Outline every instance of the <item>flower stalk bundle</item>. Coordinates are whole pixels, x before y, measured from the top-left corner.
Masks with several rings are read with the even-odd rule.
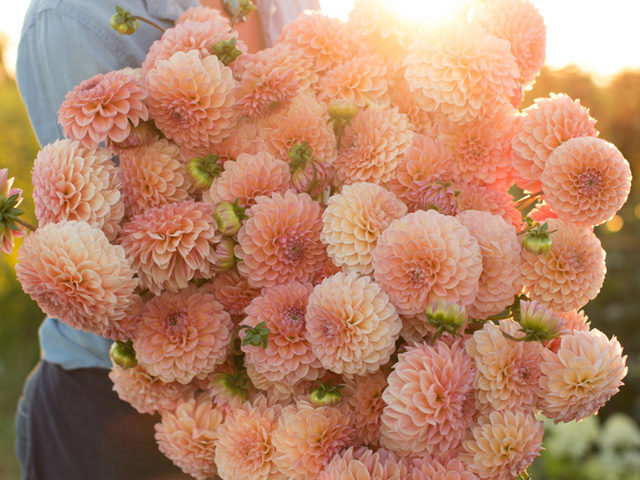
[[[543,431],[539,412],[561,423],[594,415],[619,389],[628,370],[620,342],[591,327],[581,309],[598,294],[605,276],[605,255],[592,227],[611,219],[627,200],[631,179],[629,164],[615,146],[600,138],[587,108],[561,93],[519,110],[523,90],[534,81],[545,59],[545,26],[539,12],[526,0],[486,0],[439,26],[425,28],[402,21],[383,0],[358,0],[347,22],[308,12],[287,26],[273,47],[250,55],[232,25],[253,11],[252,2],[240,2],[232,23],[219,12],[202,7],[189,9],[152,45],[142,67],[101,74],[85,81],[68,94],[58,114],[67,138],[44,147],[34,163],[33,180],[38,229],[26,237],[18,255],[17,277],[43,311],[75,327],[113,339],[111,380],[118,395],[142,413],[162,413],[155,435],[161,451],[195,479],[418,479],[509,480],[527,477],[526,469],[541,451]],[[0,224],[4,251],[24,232],[18,207],[20,196],[3,170],[0,176]],[[111,21],[115,29],[131,35],[139,20],[119,8]],[[515,183],[528,194],[517,201],[507,191]]]

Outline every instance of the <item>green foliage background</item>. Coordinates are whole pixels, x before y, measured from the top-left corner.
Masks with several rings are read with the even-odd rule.
[[[629,201],[619,214],[625,222],[622,230],[613,235],[605,226],[596,229],[607,253],[608,274],[600,296],[586,308],[593,326],[619,338],[628,354],[629,374],[624,388],[601,412],[598,418],[582,424],[559,428],[550,426],[547,444],[572,445],[575,438],[585,438],[577,452],[551,448],[534,464],[535,478],[561,480],[585,479],[640,480],[640,450],[640,432],[636,426],[640,416],[640,290],[640,182],[636,182]],[[14,273],[15,253],[11,256],[2,255],[0,261],[0,479],[18,480],[19,472],[14,453],[13,423],[15,407],[25,376],[38,360],[37,329],[43,315],[38,308],[21,290]],[[531,105],[533,98],[545,96],[550,92],[565,92],[590,107],[602,137],[616,144],[631,163],[636,179],[640,174],[640,72],[623,72],[606,85],[599,85],[588,75],[574,68],[558,71],[543,71],[534,88],[527,93],[524,105]],[[0,167],[9,169],[10,175],[16,177],[15,185],[25,190],[23,207],[34,222],[31,194],[30,169],[38,147],[13,79],[0,66]],[[616,421],[603,421],[614,413]]]

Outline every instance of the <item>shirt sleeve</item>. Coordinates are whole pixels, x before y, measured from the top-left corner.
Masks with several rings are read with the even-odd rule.
[[[57,121],[57,112],[66,95],[74,86],[98,73],[104,73],[116,69],[122,62],[106,32],[92,29],[78,18],[71,17],[63,13],[50,9],[39,14],[36,22],[24,31],[19,45],[16,72],[18,85],[36,135],[42,146],[63,137],[62,128]]]

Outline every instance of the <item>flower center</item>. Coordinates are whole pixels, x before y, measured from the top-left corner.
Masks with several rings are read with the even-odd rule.
[[[286,263],[293,263],[297,262],[304,257],[305,253],[305,244],[303,240],[298,238],[287,238],[282,240],[282,245],[284,253],[284,258]]]
[[[283,313],[280,326],[282,333],[292,339],[305,331],[305,313],[300,307],[290,307]]]
[[[590,167],[585,170],[576,177],[575,184],[580,194],[584,196],[591,196],[601,191],[603,182],[601,172],[593,167]]]
[[[186,325],[187,324],[188,316],[186,309],[173,311],[169,314],[166,319],[166,326],[167,330],[170,335],[175,335],[181,333]]]

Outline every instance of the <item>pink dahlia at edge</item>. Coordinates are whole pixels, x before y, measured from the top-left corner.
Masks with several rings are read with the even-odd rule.
[[[519,103],[545,62],[544,19],[528,0],[481,0],[436,27],[406,24],[383,0],[358,0],[347,22],[308,12],[287,26],[274,46],[251,55],[228,20],[204,6],[189,10],[153,44],[142,68],[103,73],[81,83],[68,94],[58,114],[67,138],[43,147],[33,166],[34,199],[40,227],[26,236],[18,254],[17,278],[43,311],[75,327],[113,339],[111,380],[118,395],[142,413],[161,413],[155,434],[160,450],[194,479],[253,480],[416,480],[420,479],[509,480],[523,476],[542,448],[542,414],[560,423],[592,416],[621,388],[627,369],[620,342],[591,327],[581,309],[598,294],[605,276],[605,253],[592,228],[612,218],[628,198],[631,181],[629,164],[615,146],[600,137],[587,108],[565,94],[553,94],[520,111]],[[22,191],[12,187],[6,168],[0,172],[3,250],[10,251],[14,238],[27,233],[18,208]],[[119,10],[113,23],[124,32],[138,20]]]

